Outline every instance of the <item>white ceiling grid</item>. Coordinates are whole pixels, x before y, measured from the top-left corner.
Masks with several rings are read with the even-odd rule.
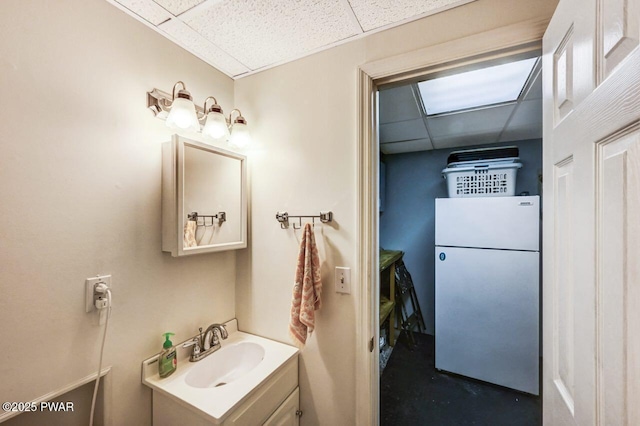
[[[196,6],[205,1],[206,0],[153,0],[157,3],[170,12],[175,16],[177,16]]]
[[[142,20],[174,42],[226,74],[234,78],[299,58],[366,34],[395,26],[476,0],[106,0],[120,5],[128,13]]]

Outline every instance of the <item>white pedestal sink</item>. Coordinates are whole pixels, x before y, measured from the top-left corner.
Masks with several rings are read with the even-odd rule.
[[[238,331],[236,319],[225,324],[229,335],[228,339],[222,341],[219,350],[197,362],[189,362],[190,349],[182,349],[182,343],[178,344],[178,366],[176,372],[166,378],[160,378],[158,373],[157,356],[142,361],[142,383],[154,390],[154,425],[171,424],[178,420],[182,424],[217,424],[232,425],[265,423],[275,411],[282,411],[279,407],[295,393],[297,400],[298,373],[297,348],[254,335]],[[295,410],[288,410],[299,415],[296,399]]]

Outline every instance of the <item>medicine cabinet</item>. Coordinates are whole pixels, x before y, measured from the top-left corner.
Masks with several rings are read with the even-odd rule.
[[[216,147],[174,135],[171,141],[163,144],[162,151],[162,250],[171,253],[173,257],[245,248],[247,244],[247,177],[245,156]]]

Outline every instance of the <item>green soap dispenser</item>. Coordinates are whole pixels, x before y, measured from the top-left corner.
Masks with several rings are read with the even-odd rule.
[[[163,334],[166,340],[163,344],[163,349],[160,354],[158,363],[159,369],[159,374],[161,378],[167,377],[173,373],[177,368],[177,358],[176,349],[173,345],[169,337],[175,334],[168,332]]]

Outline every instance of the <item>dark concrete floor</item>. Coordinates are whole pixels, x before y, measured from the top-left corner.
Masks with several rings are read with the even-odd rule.
[[[541,403],[540,398],[502,387],[458,376],[437,372],[434,365],[434,336],[414,333],[417,344],[413,350],[408,349],[405,336],[401,336],[381,377],[380,414],[380,425],[385,426],[406,426],[421,425],[450,426],[468,425],[507,426],[541,426]]]

